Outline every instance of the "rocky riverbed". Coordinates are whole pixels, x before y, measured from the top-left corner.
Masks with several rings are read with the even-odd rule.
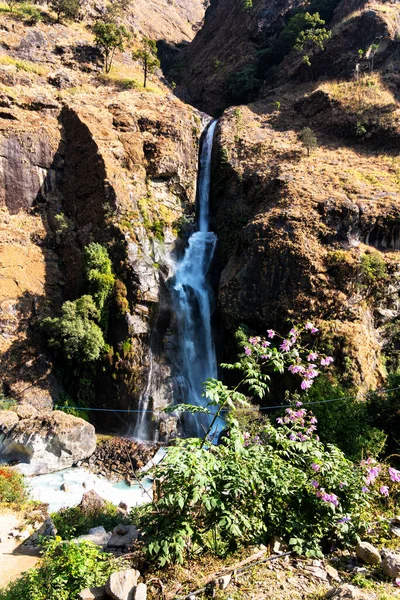
[[[94,474],[109,478],[112,481],[120,481],[124,480],[129,483],[134,482],[135,480],[134,474],[146,465],[155,455],[161,446],[161,444],[140,442],[126,438],[116,437],[100,437],[97,444],[95,452],[87,459],[79,463],[78,466],[86,467]]]

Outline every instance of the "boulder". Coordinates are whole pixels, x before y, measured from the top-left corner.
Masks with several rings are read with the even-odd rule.
[[[104,547],[107,546],[112,534],[111,533],[107,533],[103,526],[99,526],[101,527],[96,527],[89,530],[88,534],[80,536],[73,541],[88,541],[98,546]]]
[[[139,583],[136,587],[134,591],[134,595],[133,596],[134,600],[147,600],[147,586],[143,583]]]
[[[381,557],[379,551],[371,544],[367,542],[362,541],[357,544],[355,551],[358,558],[367,564],[374,565],[378,565],[381,561]]]
[[[135,591],[140,573],[134,569],[128,569],[126,570],[112,573],[105,586],[107,594],[114,600],[133,600]]]
[[[81,591],[78,595],[78,600],[107,600],[108,596],[106,592],[105,586],[100,586],[102,587],[87,588]]]
[[[14,425],[7,435],[0,442],[0,455],[4,461],[16,461],[20,462],[19,469],[23,474],[28,476],[45,474],[71,467],[78,461],[88,457],[94,452],[96,445],[96,437],[94,427],[82,419],[59,411],[53,411],[37,416],[15,422],[18,417],[15,412]],[[8,423],[12,419],[9,415],[5,415]]]
[[[56,527],[50,516],[44,522],[39,528],[38,530],[33,533],[30,537],[28,541],[28,545],[37,546],[39,542],[39,537],[56,537],[57,531]]]
[[[325,598],[331,600],[372,600],[376,595],[370,595],[356,587],[352,585],[346,584],[337,588],[333,588],[326,593]]]
[[[19,423],[19,418],[15,411],[9,410],[0,410],[0,433],[7,434]],[[0,454],[2,457],[1,450],[1,441],[0,444]]]
[[[29,404],[20,404],[15,407],[14,410],[20,419],[36,418],[38,416],[38,412],[36,408],[33,406]]]
[[[83,494],[82,499],[79,505],[79,507],[83,512],[88,513],[96,513],[100,512],[104,509],[106,505],[106,501],[102,498],[93,490],[89,490],[89,491]]]
[[[125,525],[120,524],[115,527],[112,533],[112,535],[108,543],[108,547],[113,548],[122,548],[131,546],[138,536],[137,530],[135,526],[131,526]]]
[[[383,559],[381,563],[381,568],[385,575],[391,578],[395,579],[400,577],[400,555],[394,552],[388,551],[384,551],[383,555]]]

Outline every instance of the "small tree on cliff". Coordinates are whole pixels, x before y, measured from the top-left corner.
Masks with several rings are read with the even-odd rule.
[[[323,26],[325,22],[320,16],[318,12],[311,14],[306,12],[304,16],[305,23],[303,31],[301,31],[296,40],[294,48],[297,52],[303,53],[303,61],[309,66],[311,66],[309,55],[307,51],[313,50],[316,46],[317,47],[324,51],[324,44],[331,36],[331,32],[326,30]]]
[[[6,0],[6,4],[8,5],[10,12],[13,12],[14,7],[18,2],[20,0]]]
[[[56,12],[58,22],[60,22],[63,17],[67,19],[75,20],[78,17],[80,9],[80,4],[79,0],[51,0],[50,5],[52,9]]]
[[[307,150],[307,155],[309,156],[311,150],[317,147],[317,140],[312,130],[308,127],[302,129],[299,135],[299,138],[303,145]]]
[[[129,34],[125,27],[114,22],[99,21],[94,25],[95,43],[102,50],[104,57],[104,68],[106,73],[110,72],[116,49],[123,51],[124,47],[124,41],[129,38]]]
[[[142,44],[140,48],[133,52],[132,56],[133,60],[138,61],[142,65],[144,77],[144,81],[143,85],[146,89],[148,75],[155,72],[156,69],[160,67],[160,62],[157,56],[157,49],[156,42],[146,37],[143,37]]]

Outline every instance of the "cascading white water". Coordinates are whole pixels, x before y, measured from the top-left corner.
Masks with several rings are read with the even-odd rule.
[[[192,234],[182,260],[177,264],[172,292],[177,323],[178,340],[179,382],[183,391],[181,401],[203,407],[208,402],[202,395],[204,380],[217,377],[217,364],[211,326],[211,290],[207,282],[207,275],[214,252],[217,239],[215,234],[209,231],[209,201],[213,139],[216,125],[214,120],[206,131],[200,155],[200,167],[198,181],[198,230]],[[197,414],[185,414],[183,420],[184,434],[188,436],[203,436],[213,417],[209,415]],[[221,430],[222,420],[216,423],[216,431]]]
[[[149,368],[146,387],[142,393],[138,405],[138,409],[139,411],[135,427],[133,433],[133,438],[140,440],[151,440],[156,441],[155,436],[150,432],[151,422],[151,416],[148,412],[150,401],[151,388],[153,372],[153,355],[151,349],[149,351]]]

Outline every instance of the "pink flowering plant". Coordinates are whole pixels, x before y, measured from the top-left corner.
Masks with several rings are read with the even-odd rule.
[[[241,339],[242,352],[237,363],[225,367],[241,370],[243,377],[235,389],[231,389],[220,381],[212,379],[205,383],[205,396],[209,402],[209,428],[203,439],[179,439],[170,447],[164,460],[152,472],[159,485],[159,492],[153,502],[143,509],[140,526],[149,558],[162,565],[182,561],[207,550],[223,557],[244,544],[267,540],[272,535],[280,535],[296,553],[321,557],[322,551],[338,544],[354,543],[360,532],[368,529],[372,503],[381,498],[385,501],[390,490],[382,478],[383,467],[368,459],[359,464],[353,463],[335,446],[322,444],[318,437],[317,420],[307,406],[307,390],[322,370],[330,366],[332,358],[308,346],[319,330],[311,323],[294,327],[284,339],[271,329],[265,338],[257,336]],[[242,430],[238,418],[241,410],[250,406],[251,397],[262,398],[267,392],[271,374],[286,371],[297,379],[300,393],[294,397],[281,416],[261,424],[256,433]],[[214,423],[222,414],[225,419],[225,429],[216,444]],[[390,467],[386,474],[395,486],[400,482],[400,472]]]

